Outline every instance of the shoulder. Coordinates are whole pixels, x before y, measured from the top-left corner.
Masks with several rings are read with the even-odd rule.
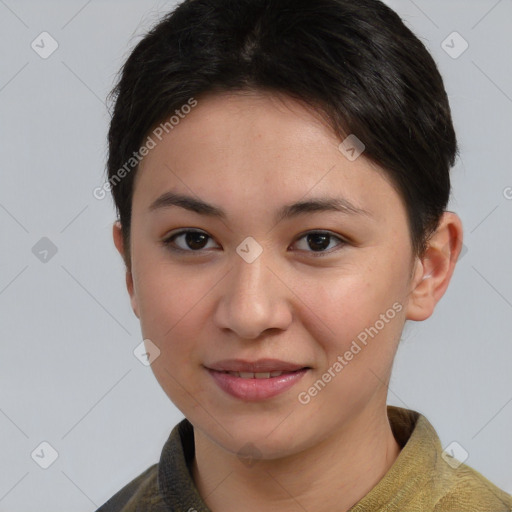
[[[96,512],[135,512],[140,510],[156,512],[165,510],[158,488],[158,464],[154,464],[127,484],[98,509]]]
[[[442,496],[435,505],[434,512],[459,512],[463,510],[467,510],[473,512],[512,512],[512,496],[499,488],[472,467],[462,464],[455,469],[448,466],[445,476],[445,488]]]
[[[388,406],[388,416],[396,439],[402,447],[402,451],[384,479],[377,487],[375,493],[383,503],[391,501],[399,503],[402,510],[407,505],[409,510],[440,512],[512,512],[512,496],[498,487],[476,470],[451,455],[443,448],[437,432],[425,416],[416,411],[396,407]]]
[[[175,503],[185,499],[200,501],[189,472],[188,463],[194,454],[193,426],[184,419],[173,428],[162,449],[159,462],[151,466],[127,484],[95,512],[168,512],[177,508]]]

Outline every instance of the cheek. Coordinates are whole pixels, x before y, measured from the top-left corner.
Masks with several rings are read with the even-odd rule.
[[[160,353],[150,367],[161,387],[173,403],[183,412],[191,413],[191,408],[195,406],[190,397],[201,394],[201,385],[196,376],[201,363],[200,359],[199,340],[205,337],[201,333],[204,326],[204,319],[207,315],[205,297],[213,285],[207,275],[203,279],[193,278],[183,269],[179,272],[167,265],[139,265],[137,277],[137,294],[139,305],[141,330],[144,338],[149,339],[159,348]]]
[[[329,280],[321,284],[317,283],[307,302],[308,308],[304,307],[300,314],[306,319],[306,309],[314,310],[315,314],[308,313],[311,323],[305,327],[314,335],[317,348],[316,360],[319,364],[309,385],[314,388],[301,388],[302,391],[322,389],[317,402],[317,407],[327,403],[338,403],[346,413],[353,407],[363,407],[386,380],[392,366],[403,323],[400,313],[402,305],[393,298],[399,295],[390,282],[378,282],[370,278],[368,272]]]
[[[134,277],[135,291],[139,308],[141,328],[143,336],[150,339],[162,349],[169,348],[176,354],[192,348],[190,340],[196,338],[195,334],[202,324],[201,318],[205,315],[204,308],[205,303],[204,299],[215,284],[216,280],[205,272],[202,278],[197,278],[197,268],[194,277],[192,269],[174,267],[164,264],[153,264],[149,261],[137,263]]]
[[[363,362],[368,357],[383,357],[387,360],[393,352],[391,340],[395,340],[400,333],[403,324],[400,313],[403,309],[401,302],[401,295],[403,275],[397,275],[395,264],[382,265],[382,260],[372,265],[367,265],[341,272],[330,272],[328,276],[309,282],[303,280],[298,294],[307,299],[300,317],[309,319],[308,330],[313,333],[332,364],[338,355],[342,355],[352,347],[354,340],[358,340],[363,352],[369,352],[365,357],[353,357]],[[377,340],[372,351],[364,350],[372,340]]]

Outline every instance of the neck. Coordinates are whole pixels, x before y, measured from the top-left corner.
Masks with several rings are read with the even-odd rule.
[[[252,465],[243,464],[236,455],[221,448],[198,430],[194,428],[195,444],[195,456],[192,468],[194,482],[205,502],[212,511],[234,512],[239,510],[242,502],[246,512],[266,511],[271,512],[314,510],[318,512],[346,512],[361,499],[380,481],[399,455],[400,447],[394,437],[388,420],[386,407],[384,403],[384,412],[364,411],[355,419],[318,444],[304,451],[282,459],[258,460]]]

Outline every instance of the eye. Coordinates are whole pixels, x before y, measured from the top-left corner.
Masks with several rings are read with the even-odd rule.
[[[321,255],[327,253],[331,253],[337,250],[331,248],[327,250],[331,244],[333,239],[338,240],[338,244],[333,247],[341,248],[347,243],[338,236],[331,234],[333,233],[322,231],[310,231],[301,237],[295,242],[296,244],[302,240],[305,240],[305,245],[303,242],[303,247],[299,250],[305,250],[308,252],[318,253],[316,254]],[[311,247],[312,251],[308,251],[307,247]]]
[[[207,245],[208,239],[212,238],[203,231],[195,230],[181,230],[166,238],[162,242],[166,247],[173,251],[182,252],[201,252],[201,249],[208,248]],[[182,245],[176,243],[180,238]]]
[[[181,230],[173,234],[162,241],[163,245],[170,250],[177,252],[193,252],[200,253],[203,249],[208,248],[208,240],[213,240],[209,235],[201,230]],[[304,240],[303,247],[298,249],[307,252],[311,252],[316,256],[320,256],[326,253],[330,254],[338,249],[329,248],[334,240],[339,241],[334,247],[342,248],[347,242],[339,237],[329,232],[321,231],[310,231],[305,234],[296,241],[295,245]],[[182,243],[176,243],[179,239]],[[308,247],[312,249],[308,251]]]

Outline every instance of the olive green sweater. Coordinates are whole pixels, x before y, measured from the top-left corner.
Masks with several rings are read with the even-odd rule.
[[[402,448],[398,457],[385,475],[370,492],[351,508],[351,512],[512,512],[512,496],[501,490],[474,469],[453,459],[447,460],[436,432],[426,418],[418,412],[387,405],[388,415],[394,436]],[[172,431],[163,448],[159,463],[150,467],[124,487],[96,512],[210,512],[196,488],[189,469],[194,456],[194,444],[193,427],[185,418]]]

